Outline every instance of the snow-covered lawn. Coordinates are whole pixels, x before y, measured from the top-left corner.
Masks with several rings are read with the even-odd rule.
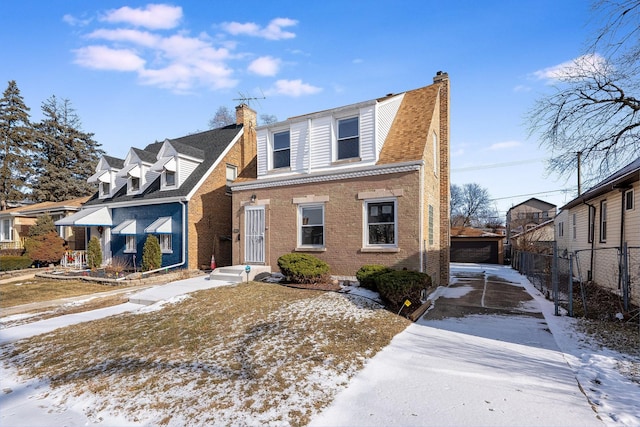
[[[380,308],[372,294],[353,289],[351,295],[302,291],[281,292],[277,286],[260,295],[262,310],[247,310],[236,287],[201,292],[131,313],[68,327],[50,335],[6,346],[2,354],[0,408],[0,426],[79,425],[115,426],[286,425],[442,425],[571,425],[640,426],[640,384],[629,379],[640,359],[606,349],[579,331],[576,319],[553,315],[553,307],[521,276],[506,267],[454,265],[453,272],[482,269],[524,288],[535,298],[522,307],[523,315],[477,315],[437,320],[422,319],[406,328],[407,322]],[[463,296],[465,287],[439,288],[431,299],[452,298]],[[542,311],[545,319],[527,314]],[[188,325],[172,322],[178,316]]]

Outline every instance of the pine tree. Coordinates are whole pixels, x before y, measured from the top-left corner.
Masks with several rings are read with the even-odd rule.
[[[28,189],[33,172],[31,168],[31,152],[33,136],[33,131],[29,119],[29,109],[25,104],[15,81],[11,80],[0,101],[0,210],[6,209],[8,201],[19,201],[25,198],[25,194]]]
[[[93,270],[100,267],[102,263],[102,254],[100,240],[94,235],[89,241],[86,256],[86,261],[87,267]]]
[[[42,104],[42,111],[45,118],[35,126],[36,136],[35,166],[37,178],[33,186],[33,198],[37,201],[62,201],[95,193],[95,186],[87,183],[87,179],[93,174],[95,165],[104,151],[99,148],[100,144],[93,139],[93,134],[81,131],[80,120],[68,99],[59,101],[54,95]]]
[[[57,263],[61,260],[65,252],[65,241],[58,234],[55,227],[53,219],[50,215],[46,214],[37,219],[35,224],[29,228],[28,237],[25,242],[26,254],[35,262],[41,264]]]
[[[161,267],[162,261],[162,255],[160,245],[157,237],[153,235],[148,235],[143,247],[142,266],[142,271],[148,271],[157,269]]]

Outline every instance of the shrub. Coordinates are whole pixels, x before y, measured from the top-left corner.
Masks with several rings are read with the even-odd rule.
[[[25,254],[34,262],[38,264],[42,264],[59,263],[64,255],[66,249],[64,240],[55,231],[51,231],[44,234],[31,236],[25,240]]]
[[[283,275],[290,281],[294,283],[311,284],[316,283],[320,283],[328,281],[329,275],[329,265],[315,256],[297,253],[289,253],[278,258],[278,265]]]
[[[148,271],[157,269],[161,267],[162,259],[162,255],[160,245],[157,237],[153,235],[148,235],[143,247],[142,262],[142,271]]]
[[[27,256],[0,256],[0,271],[6,271],[26,269],[32,265],[32,260]]]
[[[372,265],[364,265],[357,271],[356,276],[360,286],[373,291],[377,291],[375,279],[378,275],[393,271],[391,268],[381,265],[374,264]]]
[[[100,267],[102,263],[102,253],[99,239],[94,235],[90,240],[88,246],[86,254],[86,259],[87,267],[93,270]]]
[[[420,299],[422,290],[431,287],[431,277],[427,274],[414,271],[401,270],[399,271],[392,271],[375,276],[376,285],[382,298],[389,302],[395,308],[399,308],[407,300],[416,305],[420,306]]]
[[[105,266],[105,272],[113,274],[117,277],[123,274],[123,272],[130,268],[130,264],[128,259],[120,257],[113,257],[109,265]]]

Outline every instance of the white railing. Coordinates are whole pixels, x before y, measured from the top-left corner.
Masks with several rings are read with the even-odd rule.
[[[61,267],[78,268],[80,269],[85,267],[86,263],[86,251],[81,251],[66,251],[61,261]]]
[[[21,241],[0,242],[0,249],[24,249],[24,239],[19,240]]]

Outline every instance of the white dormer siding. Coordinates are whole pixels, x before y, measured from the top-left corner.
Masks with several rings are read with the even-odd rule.
[[[403,96],[396,96],[379,103],[374,101],[294,118],[287,121],[261,127],[257,131],[258,178],[299,174],[344,169],[356,166],[373,165],[377,160],[379,153],[400,105]],[[341,159],[338,154],[339,124],[340,120],[348,120],[352,126],[354,117],[358,124],[357,130],[358,145],[357,156]],[[290,139],[290,167],[274,168],[273,158],[274,146],[274,134],[289,131]]]
[[[161,191],[166,190],[172,190],[180,187],[189,177],[198,166],[202,163],[203,159],[182,153],[172,145],[170,140],[166,140],[159,151],[157,157],[157,162],[151,168],[150,173],[155,174],[160,174],[161,178],[161,182],[160,187]]]
[[[117,176],[120,170],[109,165],[108,161],[103,156],[96,167],[96,173],[87,179],[88,183],[98,183],[98,197],[101,199],[111,198],[122,185],[126,184],[126,180]]]

